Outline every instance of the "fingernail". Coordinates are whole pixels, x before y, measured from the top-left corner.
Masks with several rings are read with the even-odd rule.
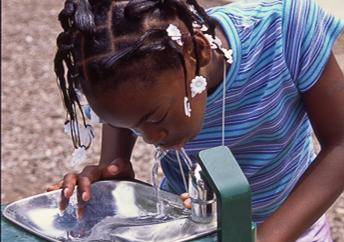
[[[113,173],[117,173],[118,171],[118,167],[114,165],[110,165],[112,166],[108,166],[110,167],[108,168],[109,172]]]
[[[64,196],[67,197],[68,196],[69,188],[65,188],[64,191]]]
[[[89,199],[89,197],[86,192],[83,192],[82,195],[82,200],[84,201],[88,201]]]

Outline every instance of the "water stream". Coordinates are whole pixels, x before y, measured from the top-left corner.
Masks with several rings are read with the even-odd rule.
[[[157,200],[156,206],[157,210],[157,215],[163,216],[165,215],[164,206],[165,208],[164,202],[161,198],[160,191],[160,187],[158,174],[160,165],[160,161],[166,154],[167,153],[163,151],[158,148],[157,148],[154,158],[152,170],[152,175],[151,173],[152,179],[152,184],[155,191],[155,193]]]
[[[137,205],[135,201],[139,195],[133,190],[126,188],[126,200],[119,194],[122,189],[119,184],[113,192],[113,197],[122,197],[121,200],[116,200],[116,215],[103,218],[97,223],[92,225],[84,221],[78,221],[71,231],[70,229],[67,233],[68,240],[75,241],[82,241],[86,238],[89,241],[99,241],[96,239],[101,237],[104,241],[139,241],[168,241],[172,238],[180,239],[192,236],[196,232],[200,232],[207,231],[207,226],[194,224],[188,217],[190,216],[190,210],[183,208],[179,205],[168,202],[160,190],[159,171],[161,159],[166,155],[166,152],[158,148],[156,151],[151,172],[151,179],[155,198],[148,203],[155,203],[156,210],[147,211],[141,206],[136,207]],[[183,166],[186,165],[189,169],[191,161],[184,150],[175,150],[184,185],[187,191],[187,186]]]
[[[158,174],[161,160],[167,153],[168,152],[157,147],[154,157],[151,176],[152,176],[152,185],[154,189],[157,200],[156,206],[157,208],[157,214],[161,216],[165,216],[166,212],[164,209],[166,206],[166,202],[161,199],[160,191],[160,187]],[[190,158],[187,154],[184,148],[183,148],[179,150],[175,150],[175,152],[179,167],[181,174],[181,178],[183,182],[185,190],[186,191],[188,191],[188,187],[186,177],[183,166],[185,164],[188,169],[189,172],[192,166],[192,162]]]

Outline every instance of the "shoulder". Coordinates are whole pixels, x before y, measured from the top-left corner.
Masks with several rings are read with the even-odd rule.
[[[260,40],[268,38],[279,39],[282,34],[282,26],[285,1],[281,0],[244,0],[211,9],[209,11],[210,16],[220,22],[225,31],[230,35],[237,35],[239,41],[243,47],[242,51],[245,51],[245,45],[253,47]]]
[[[208,12],[210,15],[216,18],[229,18],[235,24],[239,26],[242,23],[252,22],[262,20],[264,20],[277,17],[277,16],[281,17],[283,13],[284,5],[286,1],[282,0],[243,0],[239,1],[225,5],[209,9]]]

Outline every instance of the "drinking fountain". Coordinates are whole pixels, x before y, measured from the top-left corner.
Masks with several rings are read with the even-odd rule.
[[[198,157],[198,163],[193,166],[189,175],[189,192],[192,203],[191,211],[184,208],[179,196],[165,191],[160,191],[159,198],[164,204],[162,213],[157,214],[157,195],[154,188],[139,181],[102,181],[92,184],[92,198],[86,205],[84,218],[80,220],[76,217],[76,194],[74,194],[66,210],[61,214],[58,207],[61,190],[40,194],[11,203],[3,211],[3,215],[13,223],[35,235],[49,241],[128,241],[132,242],[149,241],[170,242],[175,241],[220,242],[255,242],[255,227],[251,217],[251,194],[248,182],[230,150],[225,145],[201,151]]]

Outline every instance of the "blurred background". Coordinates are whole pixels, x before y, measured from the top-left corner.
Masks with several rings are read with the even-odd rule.
[[[58,181],[63,175],[71,170],[69,162],[70,156],[73,150],[70,139],[63,133],[64,112],[53,70],[53,59],[55,51],[55,42],[57,34],[62,31],[56,18],[65,1],[39,0],[7,0],[2,2],[2,81],[1,110],[2,114],[1,131],[1,161],[1,200],[2,204],[11,202],[25,197],[44,192],[49,185]],[[144,144],[140,139],[136,145],[132,158],[137,178],[149,182],[153,151],[151,146]],[[334,239],[338,242],[344,242],[344,196],[343,194],[329,211],[329,215]],[[344,6],[341,0],[317,0],[325,9],[344,19]],[[97,139],[93,144],[88,163],[94,164],[98,162],[100,143],[100,130],[97,126],[95,130]],[[342,69],[344,69],[344,39],[342,35],[335,47],[335,53]],[[199,1],[206,7],[227,3],[226,1]]]

